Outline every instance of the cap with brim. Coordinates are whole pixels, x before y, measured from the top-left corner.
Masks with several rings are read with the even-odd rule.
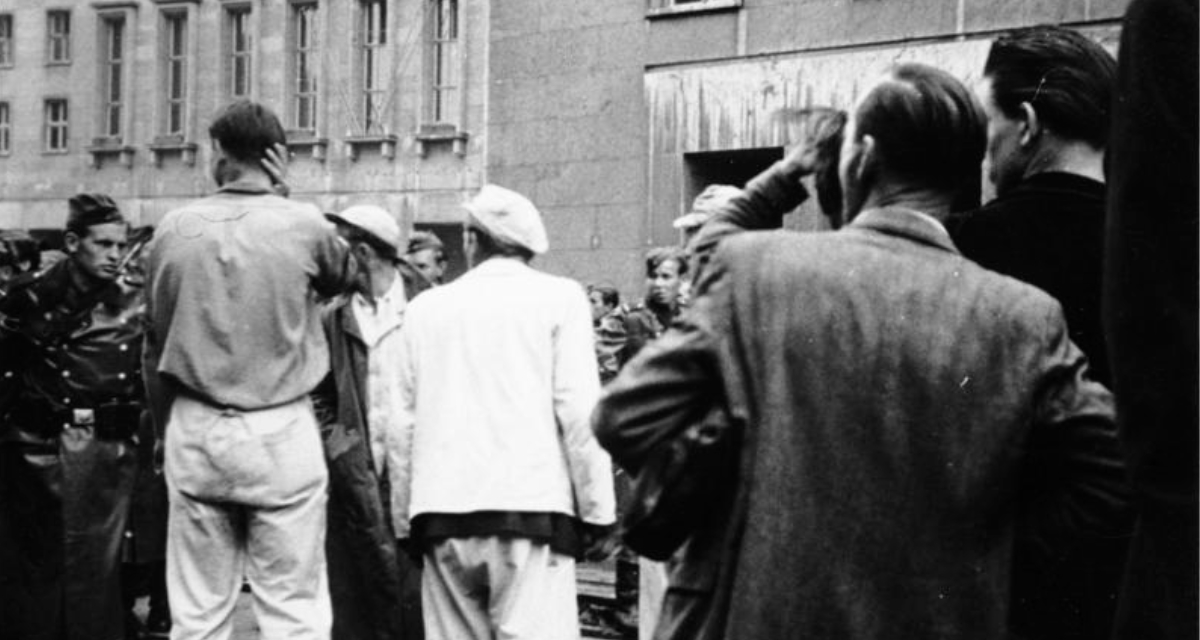
[[[491,184],[484,186],[476,196],[463,205],[468,213],[469,219],[495,239],[523,247],[536,254],[545,253],[548,249],[548,241],[541,215],[531,201],[516,192]]]
[[[380,207],[373,205],[354,205],[338,213],[327,213],[326,217],[332,221],[347,224],[357,228],[371,235],[392,248],[398,253],[400,249],[400,228],[393,216]]]
[[[124,222],[124,218],[114,201],[108,195],[97,193],[80,193],[68,199],[69,208],[66,229],[82,229],[97,225],[118,222]]]

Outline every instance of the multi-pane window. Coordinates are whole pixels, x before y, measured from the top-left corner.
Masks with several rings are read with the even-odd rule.
[[[318,55],[316,43],[316,29],[317,5],[314,3],[292,4],[291,36],[292,40],[292,127],[299,131],[315,132],[316,128]]]
[[[11,120],[9,102],[0,102],[0,155],[9,155],[11,150]]]
[[[44,104],[44,147],[47,152],[63,152],[67,150],[68,136],[68,105],[66,99],[47,99]]]
[[[11,66],[13,62],[13,17],[11,14],[0,14],[0,67],[5,66]]]
[[[164,79],[165,83],[165,107],[164,134],[169,136],[184,135],[187,94],[187,21],[188,17],[185,12],[164,14],[164,32],[163,49],[165,69]]]
[[[70,11],[54,10],[47,13],[47,55],[50,63],[64,63],[70,61]]]
[[[460,89],[461,60],[460,55],[458,13],[458,0],[430,0],[431,15],[431,75],[430,116],[434,122],[457,123],[458,93]]]
[[[125,22],[123,17],[113,17],[102,20],[103,36],[102,65],[104,91],[102,103],[103,113],[102,131],[104,136],[118,139],[122,134],[122,118],[125,101],[123,88],[125,68],[123,55],[125,31]]]
[[[360,44],[360,64],[362,95],[362,109],[364,133],[380,133],[384,130],[383,119],[387,106],[387,86],[386,79],[387,67],[384,57],[387,40],[386,24],[387,20],[385,0],[361,0],[361,14],[359,40]]]
[[[252,54],[251,14],[249,7],[238,7],[227,10],[227,53],[228,89],[231,98],[248,98],[251,92]]]

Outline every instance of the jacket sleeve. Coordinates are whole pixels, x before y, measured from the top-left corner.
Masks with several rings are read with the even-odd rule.
[[[715,260],[709,272],[697,286],[697,293],[690,308],[661,338],[650,343],[626,365],[620,374],[606,389],[593,415],[593,427],[600,442],[622,468],[636,475],[650,454],[658,445],[679,435],[702,418],[713,404],[723,398],[724,388],[719,362],[718,325],[718,317],[727,314],[727,286],[723,268]]]
[[[691,270],[697,280],[720,240],[731,235],[747,231],[776,229],[781,227],[783,217],[810,197],[798,174],[788,168],[784,161],[779,161],[747,183],[743,193],[733,198],[707,221],[689,243],[687,249],[692,261]]]
[[[1087,377],[1087,358],[1068,338],[1066,323],[1055,304],[1048,320],[1050,339],[1036,396],[1034,421],[1029,435],[1019,503],[1025,510],[1020,533],[1045,547],[1059,546],[1075,534],[1084,533],[1109,536],[1128,534],[1130,493],[1116,431],[1113,397],[1105,387]]]
[[[317,271],[312,280],[313,289],[325,299],[331,299],[350,290],[353,285],[358,267],[347,242],[339,237],[332,224],[322,221],[321,226],[318,230],[314,248]]]
[[[588,524],[607,525],[614,523],[616,516],[612,464],[608,455],[599,445],[590,429],[589,418],[599,395],[599,379],[596,366],[589,304],[582,290],[575,285],[566,299],[563,313],[554,337],[553,388],[554,410],[571,479],[578,517]]]

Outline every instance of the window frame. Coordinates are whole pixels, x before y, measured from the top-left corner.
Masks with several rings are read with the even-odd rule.
[[[223,90],[227,100],[254,99],[256,95],[255,48],[257,43],[254,6],[248,2],[229,2],[222,5],[222,46]],[[244,87],[240,87],[239,78],[239,65],[243,71]]]
[[[394,93],[388,74],[392,67],[389,57],[389,19],[393,13],[390,9],[388,0],[357,0],[358,11],[355,33],[355,74],[357,79],[355,97],[357,134],[364,136],[391,135],[390,119],[391,105]],[[375,16],[376,29],[372,29],[372,7],[380,7],[381,15]]]
[[[70,119],[69,102],[66,97],[48,97],[43,99],[43,141],[42,148],[44,154],[69,154],[70,142]],[[54,105],[62,104],[62,120],[52,120],[52,112]],[[56,146],[52,144],[57,137],[56,131],[61,131],[61,146]]]
[[[287,50],[287,95],[288,107],[287,114],[288,130],[309,137],[316,137],[323,123],[320,111],[322,101],[320,92],[323,85],[321,74],[321,27],[322,9],[317,0],[295,0],[288,3]],[[303,34],[308,38],[302,37],[301,22],[304,13],[309,13]],[[301,116],[307,108],[308,121],[304,121]],[[308,81],[308,90],[303,89],[306,74]],[[301,105],[307,101],[307,107]]]
[[[47,65],[68,65],[72,62],[71,51],[71,10],[62,8],[46,9],[46,48],[45,52]],[[56,18],[62,18],[62,26],[66,28],[61,32],[55,32]],[[56,56],[56,52],[61,53],[61,57]],[[56,47],[56,44],[61,44],[61,47]]]
[[[159,18],[160,32],[159,48],[162,65],[159,75],[159,95],[157,100],[161,113],[157,127],[158,137],[184,141],[189,139],[191,109],[188,101],[192,91],[193,58],[191,54],[194,40],[192,12],[185,5],[161,9]],[[175,107],[178,107],[178,128],[175,128]],[[174,38],[182,34],[183,41],[180,45]],[[177,96],[173,93],[177,87],[181,93]],[[181,77],[175,82],[177,73]],[[177,23],[182,25],[176,28]]]
[[[128,42],[130,21],[124,12],[106,12],[99,15],[99,33],[100,47],[98,60],[101,70],[99,75],[100,91],[100,133],[98,137],[120,144],[128,133],[129,91],[128,81],[131,76],[129,68],[131,62]],[[119,25],[119,39],[114,49],[113,28]],[[116,77],[114,82],[114,68]]]
[[[464,95],[465,64],[462,16],[462,3],[458,0],[427,0],[426,6],[432,8],[427,17],[426,41],[428,58],[426,73],[426,105],[423,119],[426,124],[440,125],[451,125],[456,129],[462,126],[463,115],[462,110]],[[453,5],[453,35],[447,37],[444,33],[444,9],[447,4]]]
[[[12,115],[11,104],[7,99],[0,102],[0,157],[6,157],[11,155],[12,141],[12,124],[11,119]]]
[[[4,12],[0,14],[0,68],[12,68],[15,64],[15,18],[13,12]]]

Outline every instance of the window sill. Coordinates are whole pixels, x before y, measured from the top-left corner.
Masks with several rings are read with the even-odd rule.
[[[164,157],[171,155],[179,155],[183,163],[188,166],[194,166],[197,147],[195,143],[187,142],[181,139],[160,138],[147,146],[151,153],[153,162],[156,167],[161,167]]]
[[[47,61],[44,66],[51,67],[61,67],[70,66],[71,60],[61,60]]]
[[[316,137],[313,133],[305,131],[287,131],[286,145],[291,153],[295,154],[307,150],[311,157],[315,160],[322,162],[326,159],[328,145],[328,139],[321,137]]]
[[[67,149],[60,149],[54,150],[44,149],[41,153],[45,156],[60,156],[67,155],[70,151]]]
[[[384,134],[382,135],[372,135],[350,136],[345,139],[347,147],[347,155],[350,160],[356,161],[361,154],[363,149],[378,147],[380,155],[390,160],[395,158],[397,138],[394,134]]]
[[[102,165],[103,157],[117,156],[121,165],[127,168],[132,167],[135,150],[133,146],[121,144],[118,140],[100,138],[93,140],[93,145],[84,149],[91,154],[93,169],[99,169]]]
[[[469,135],[466,131],[459,130],[457,125],[445,123],[423,124],[415,135],[415,139],[418,143],[419,153],[422,158],[426,157],[432,147],[449,144],[454,154],[460,157],[464,157],[466,152],[466,145]]]
[[[688,16],[697,14],[739,10],[742,6],[744,0],[707,0],[707,1],[682,4],[669,4],[662,6],[647,8],[646,19],[655,19],[670,18],[678,16]]]

